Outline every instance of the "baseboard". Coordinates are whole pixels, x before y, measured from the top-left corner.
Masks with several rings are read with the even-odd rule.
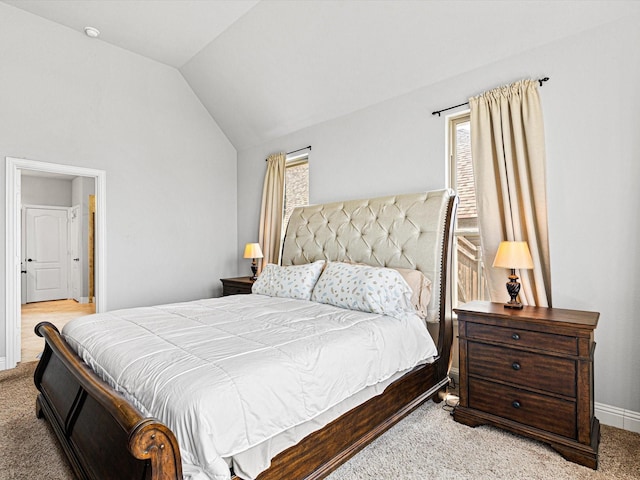
[[[594,406],[596,416],[602,424],[611,426],[638,433],[640,433],[640,413],[596,402]]]
[[[0,371],[6,370],[6,357],[0,357]]]

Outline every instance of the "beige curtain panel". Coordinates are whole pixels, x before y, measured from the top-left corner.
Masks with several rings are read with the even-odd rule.
[[[509,271],[490,267],[501,241],[528,241],[534,265],[533,270],[517,270],[522,285],[519,296],[522,304],[551,307],[551,287],[547,216],[545,150],[543,119],[536,80],[524,80],[486,92],[469,100],[471,111],[471,141],[480,235],[486,275],[491,301],[502,302],[509,300],[505,285]]]
[[[259,242],[262,248],[264,257],[259,265],[259,271],[268,263],[280,264],[282,227],[284,203],[285,183],[286,153],[279,153],[268,156],[267,163],[267,169],[265,177],[262,200],[259,234]]]

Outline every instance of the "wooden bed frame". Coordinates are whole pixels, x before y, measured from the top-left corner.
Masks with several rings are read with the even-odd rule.
[[[182,472],[179,446],[171,430],[156,419],[143,416],[139,410],[97,376],[71,349],[51,323],[43,322],[35,327],[36,334],[45,338],[45,349],[33,377],[39,392],[36,403],[36,413],[39,418],[43,416],[49,421],[67,456],[78,479],[106,480],[113,479],[182,480]],[[273,458],[270,468],[259,475],[257,480],[307,480],[323,478],[425,401],[431,399],[438,401],[438,393],[448,385],[453,335],[450,302],[450,279],[453,231],[457,197],[451,194],[446,205],[439,284],[440,292],[437,332],[432,331],[439,354],[434,362],[417,367],[387,387],[383,393],[356,407]]]

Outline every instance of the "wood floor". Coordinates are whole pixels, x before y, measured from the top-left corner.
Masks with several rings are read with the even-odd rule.
[[[90,314],[95,313],[95,303],[81,304],[72,299],[70,300],[62,300],[24,304],[21,309],[21,362],[28,362],[37,360],[38,356],[42,351],[44,347],[44,340],[34,333],[34,326],[43,321],[48,321],[52,323],[60,330],[66,323],[75,318]]]

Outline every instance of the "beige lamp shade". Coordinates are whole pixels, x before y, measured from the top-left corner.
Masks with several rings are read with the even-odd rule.
[[[493,267],[513,269],[533,269],[533,262],[527,243],[523,241],[502,241],[499,246],[493,263]]]
[[[245,247],[244,254],[244,258],[263,258],[263,253],[259,244],[260,243],[247,243]]]

